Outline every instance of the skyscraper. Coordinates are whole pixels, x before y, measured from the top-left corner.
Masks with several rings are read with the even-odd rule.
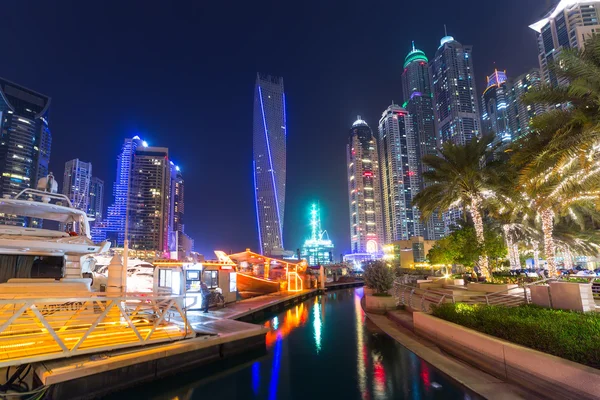
[[[255,199],[259,236],[259,242],[261,254],[269,254],[275,249],[283,249],[283,231],[285,204],[286,167],[286,122],[285,99],[283,78],[267,75],[257,74],[254,96],[253,131],[253,163]]]
[[[88,162],[84,162],[76,159],[65,162],[65,166],[63,180],[63,188],[62,193],[68,197],[75,208],[86,211],[87,213],[89,206],[89,199],[92,174],[92,164]]]
[[[134,153],[130,181],[129,232],[130,248],[137,250],[150,250],[168,252],[169,228],[170,194],[171,184],[169,154],[167,148],[157,147],[138,146]]]
[[[442,143],[449,141],[456,144],[463,144],[480,135],[480,118],[472,59],[472,47],[459,43],[451,36],[445,36],[440,40],[440,45],[430,66],[434,96],[434,107],[438,137]]]
[[[89,193],[89,199],[88,216],[95,218],[96,221],[102,221],[104,213],[103,202],[104,204],[104,181],[96,177],[91,177]]]
[[[117,158],[117,163],[116,180],[113,186],[114,203],[108,207],[107,214],[101,224],[96,224],[92,231],[92,239],[97,242],[108,239],[113,243],[113,247],[121,247],[124,245],[125,233],[125,224],[128,200],[128,196],[131,186],[130,178],[134,154],[138,146],[147,146],[147,143],[141,140],[139,136],[135,136],[124,140],[121,152]]]
[[[497,147],[497,151],[502,151],[512,142],[513,136],[511,127],[514,126],[514,116],[510,107],[509,108],[511,91],[507,83],[507,79],[505,71],[500,71],[496,70],[493,74],[487,77],[487,85],[482,95],[482,130],[484,134],[494,134],[493,146]]]
[[[412,205],[413,198],[419,191],[417,152],[412,118],[405,109],[393,103],[383,113],[379,123],[379,166],[381,173],[385,243],[401,240],[407,240],[411,237],[423,235],[423,231],[418,208]]]
[[[46,96],[1,78],[0,80],[0,196],[14,196],[24,189],[31,187],[35,188],[38,180],[48,174],[48,166],[51,148],[51,134],[48,124],[50,98]],[[23,218],[10,218],[4,217],[2,221],[6,224],[21,225],[25,226],[28,222]],[[39,221],[31,218],[31,225],[36,226]]]
[[[403,92],[405,101],[404,106],[413,120],[413,132],[417,150],[417,169],[416,173],[419,183],[419,189],[422,190],[426,184],[423,178],[423,174],[428,168],[422,163],[422,157],[426,155],[437,155],[438,138],[436,134],[430,74],[428,68],[428,59],[423,51],[416,49],[413,42],[412,49],[405,58],[402,80]],[[423,234],[426,240],[438,240],[444,236],[444,223],[437,215],[432,215],[424,224]]]
[[[348,190],[349,194],[351,253],[367,253],[374,254],[379,253],[384,242],[380,184],[379,164],[376,139],[367,123],[358,116],[351,129],[347,146]]]
[[[599,18],[600,14],[600,0],[561,0],[556,6],[547,12],[544,18],[529,26],[537,32],[538,46],[538,57],[543,81],[548,84],[555,85],[565,82],[559,82],[549,67],[558,57],[562,49],[575,48],[583,49],[585,41],[591,36],[600,32]]]
[[[510,102],[509,106],[511,110],[509,115],[514,116],[511,122],[511,129],[514,141],[526,135],[530,132],[530,123],[532,118],[545,112],[546,108],[543,104],[525,104],[522,100],[522,96],[532,89],[540,88],[541,84],[541,77],[539,69],[533,69],[528,72],[519,76],[513,80],[509,80],[510,92]]]
[[[193,240],[185,233],[184,222],[184,179],[180,168],[172,162],[170,162],[171,166],[170,175],[171,179],[170,196],[169,227],[169,248],[170,252],[177,252],[177,258],[182,259],[190,255],[193,250]]]

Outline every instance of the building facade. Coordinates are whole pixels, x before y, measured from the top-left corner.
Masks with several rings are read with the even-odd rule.
[[[419,191],[417,151],[412,119],[407,110],[393,103],[383,113],[379,123],[379,135],[378,139],[379,157],[379,166],[381,174],[381,184],[385,243],[389,243],[399,240],[407,240],[413,236],[422,236],[423,229],[418,208],[412,205],[413,198]]]
[[[541,87],[541,74],[539,69],[533,69],[528,72],[517,77],[517,78],[509,80],[510,94],[510,100],[509,104],[510,110],[510,115],[514,116],[511,121],[511,129],[514,141],[530,133],[530,123],[533,117],[541,114],[546,111],[546,107],[541,104],[525,104],[522,100],[522,96],[532,89],[536,89]]]
[[[138,146],[135,150],[132,165],[129,202],[129,234],[130,248],[134,250],[152,250],[168,252],[170,209],[170,194],[171,184],[169,154],[167,148],[159,147]]]
[[[302,249],[302,258],[307,260],[309,266],[325,265],[333,263],[333,254],[334,244],[329,238],[327,232],[321,228],[320,208],[316,204],[312,204],[310,212],[310,216],[311,236],[305,240]]]
[[[480,135],[480,115],[477,97],[472,57],[472,47],[459,43],[451,36],[446,36],[440,40],[440,45],[430,66],[434,99],[434,112],[436,120],[436,127],[441,143],[450,142],[457,144],[465,144],[475,137]]]
[[[512,126],[514,126],[514,117],[510,103],[511,90],[508,84],[505,71],[500,71],[496,70],[493,74],[487,77],[487,84],[482,96],[482,130],[484,134],[489,135],[494,134],[494,140],[491,144],[499,151],[504,150],[513,140]]]
[[[563,49],[575,48],[583,49],[586,40],[591,36],[600,32],[600,0],[561,0],[556,6],[547,12],[544,18],[529,26],[537,33],[538,49],[538,58],[543,82],[555,86],[567,82],[559,82],[549,66],[555,62]]]
[[[435,121],[430,74],[428,67],[428,60],[424,52],[415,48],[413,43],[412,49],[405,58],[402,80],[403,91],[405,102],[403,106],[412,118],[414,139],[417,147],[417,169],[416,173],[419,181],[419,187],[421,191],[427,184],[423,178],[423,174],[428,168],[422,161],[422,157],[426,155],[437,156],[438,140],[435,127]],[[423,236],[429,240],[437,240],[444,236],[444,226],[443,221],[437,214],[430,217],[423,225]]]
[[[104,180],[92,176],[90,182],[89,197],[88,216],[95,219],[95,221],[102,221],[104,213]]]
[[[48,121],[50,98],[46,96],[4,79],[0,78],[0,196],[14,196],[24,189],[35,188],[38,180],[48,175],[48,167],[50,156],[52,139]],[[3,223],[7,224],[25,226],[29,225],[34,227],[38,226],[39,220],[33,219],[2,217]]]
[[[381,247],[384,242],[381,202],[380,177],[379,164],[376,138],[367,123],[358,116],[351,128],[346,151],[348,174],[348,190],[350,214],[351,253],[363,253],[376,254],[381,252]]]
[[[426,264],[428,251],[434,246],[435,241],[426,240],[422,237],[412,237],[408,240],[402,240],[393,242],[385,246],[384,250],[385,252],[384,259],[403,268],[407,268],[430,267]]]
[[[170,172],[171,182],[170,186],[169,227],[169,250],[173,256],[175,251],[176,259],[182,260],[190,256],[193,249],[193,240],[185,233],[184,216],[185,209],[184,204],[184,179],[180,168],[172,162],[170,162]]]
[[[81,210],[88,211],[90,198],[90,192],[92,173],[92,164],[88,162],[84,162],[77,159],[66,161],[63,178],[63,186],[62,193],[68,197],[74,207]]]
[[[280,250],[284,248],[283,239],[283,228],[285,208],[286,173],[286,121],[285,98],[283,78],[267,75],[257,74],[254,96],[253,131],[253,162],[255,202],[257,217],[260,249],[262,254],[268,255],[275,249]]]

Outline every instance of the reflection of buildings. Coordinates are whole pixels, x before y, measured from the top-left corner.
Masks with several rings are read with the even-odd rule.
[[[283,229],[285,205],[286,161],[286,126],[285,99],[283,78],[266,75],[258,74],[256,81],[254,94],[253,135],[253,151],[254,185],[260,249],[261,254],[270,255],[273,249],[283,249]]]
[[[321,230],[320,211],[314,203],[311,208],[311,236],[309,239],[305,240],[302,251],[302,258],[306,259],[311,266],[329,264],[333,262],[333,255],[332,253],[334,246],[332,242],[328,237],[327,232]]]
[[[560,83],[551,69],[550,65],[557,60],[562,50],[572,48],[583,49],[585,40],[600,31],[600,0],[562,0],[540,20],[529,27],[537,32],[540,67],[544,83],[555,86]]]
[[[412,268],[426,262],[426,256],[435,243],[435,241],[426,240],[422,237],[411,237],[410,240],[404,240],[396,241],[384,246],[384,259],[391,261],[403,268]]]
[[[383,242],[383,221],[382,217],[379,164],[376,139],[367,123],[358,117],[352,126],[346,152],[347,158],[349,203],[350,209],[351,252],[355,254],[376,254],[380,252],[380,247]]]

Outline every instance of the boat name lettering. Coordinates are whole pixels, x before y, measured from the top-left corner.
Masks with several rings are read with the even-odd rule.
[[[73,311],[77,311],[83,308],[84,302],[66,302],[68,303],[46,304],[44,305],[41,310],[42,315],[50,315],[56,312]]]

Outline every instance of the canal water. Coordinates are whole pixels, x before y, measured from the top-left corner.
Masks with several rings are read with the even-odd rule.
[[[113,395],[114,399],[134,398],[160,400],[251,399],[285,400],[292,399],[362,399],[366,400],[389,399],[479,399],[464,388],[441,373],[381,331],[367,319],[361,307],[362,288],[335,291],[312,298],[270,318],[263,323],[269,330],[266,336],[267,352],[245,355],[148,384]]]

